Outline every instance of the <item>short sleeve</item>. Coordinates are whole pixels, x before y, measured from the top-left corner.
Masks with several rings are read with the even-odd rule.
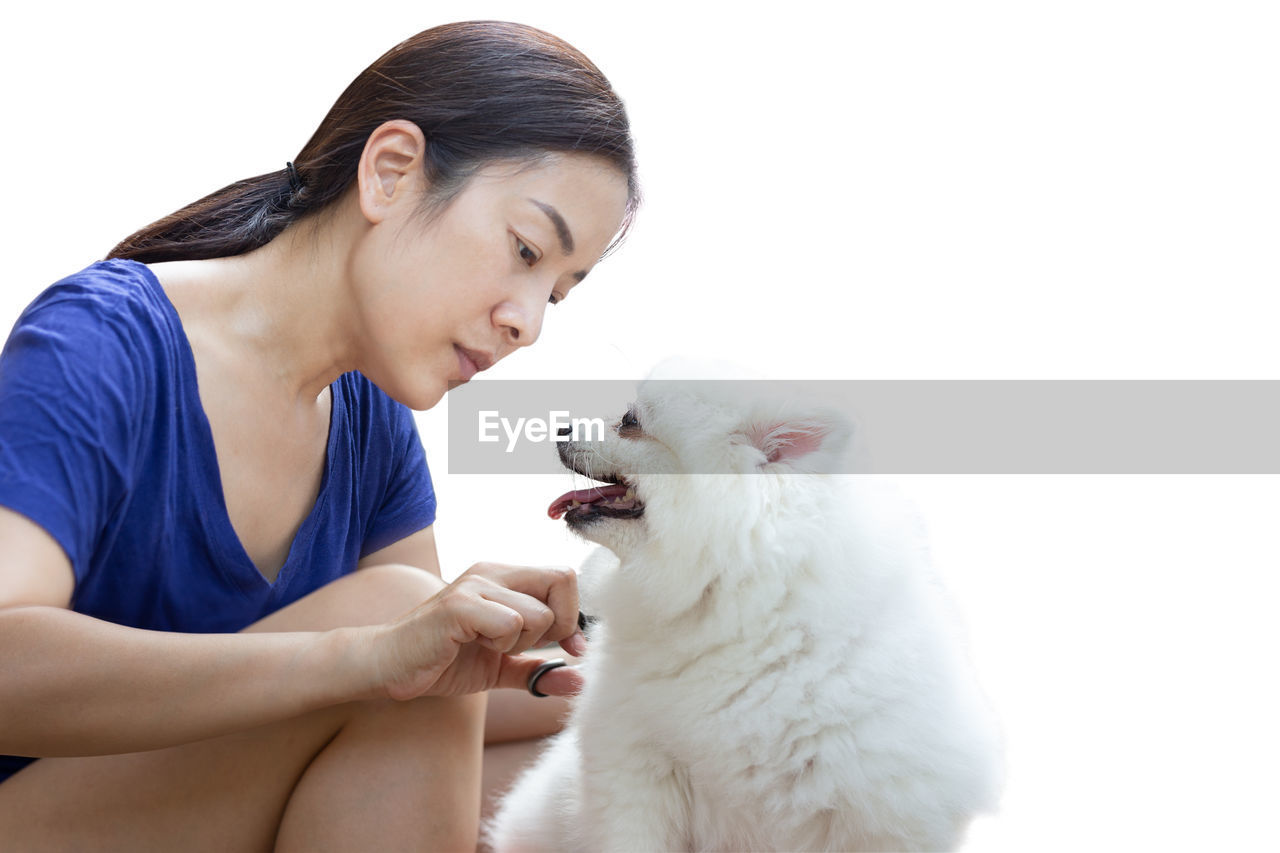
[[[0,354],[0,504],[22,514],[48,531],[67,553],[78,580],[83,579],[98,540],[112,514],[128,493],[135,451],[132,426],[139,418],[145,372],[134,359],[130,331],[120,308],[90,296],[47,291],[19,319]]]
[[[399,404],[391,404],[391,437],[395,463],[391,468],[393,475],[386,489],[384,499],[367,527],[361,551],[362,557],[388,546],[434,523],[436,512],[436,498],[423,447],[411,410]]]

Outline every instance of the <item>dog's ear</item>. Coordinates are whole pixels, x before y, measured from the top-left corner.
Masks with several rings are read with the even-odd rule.
[[[779,464],[799,470],[817,473],[837,473],[851,439],[853,429],[848,420],[836,412],[817,411],[801,416],[762,420],[749,425],[744,431],[745,439],[763,454],[761,465]]]

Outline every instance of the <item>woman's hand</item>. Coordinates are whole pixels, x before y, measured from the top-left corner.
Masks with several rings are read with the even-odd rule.
[[[541,661],[531,657],[517,657],[521,652],[557,641],[567,652],[580,656],[586,647],[578,628],[577,574],[568,567],[539,568],[479,563],[423,604],[395,622],[376,627],[370,641],[378,693],[401,701],[424,695],[446,696],[473,693],[499,687],[524,688],[528,677]],[[580,687],[579,676],[570,670],[555,670],[539,681],[539,691],[555,695],[572,694]]]

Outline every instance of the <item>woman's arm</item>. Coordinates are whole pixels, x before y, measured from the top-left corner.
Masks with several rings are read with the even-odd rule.
[[[325,706],[358,699],[463,693],[519,684],[528,666],[508,656],[542,643],[569,638],[576,629],[576,584],[571,572],[481,564],[401,619],[386,625],[297,634],[188,635],[126,628],[69,611],[54,595],[69,595],[70,569],[63,551],[43,530],[16,513],[0,508],[0,752],[38,756],[107,754],[166,747],[270,723]]]
[[[0,506],[0,752],[41,756],[101,754],[165,747],[255,726],[369,694],[374,683],[359,654],[359,638],[348,632],[242,635],[184,635],[127,628],[68,611],[74,576],[64,551],[43,529],[19,514]]]
[[[199,635],[158,632],[127,628],[52,606],[0,608],[0,752],[43,757],[133,752],[181,744],[270,723],[325,706],[372,696],[373,680],[357,651],[360,629],[345,629],[323,633]]]
[[[389,564],[407,565],[426,570],[440,578],[441,572],[434,534],[434,525],[430,525],[414,533],[360,559],[358,563],[358,568]]]

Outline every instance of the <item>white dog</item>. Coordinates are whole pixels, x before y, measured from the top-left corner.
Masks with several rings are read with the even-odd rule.
[[[597,552],[582,571],[585,605],[599,618],[585,663],[586,685],[567,727],[506,797],[488,833],[497,851],[840,850],[942,850],[957,847],[973,814],[994,807],[998,786],[999,740],[949,631],[947,607],[931,579],[920,529],[902,507],[869,478],[829,477],[848,439],[849,427],[837,416],[749,398],[752,382],[674,382],[652,377],[641,385],[638,399],[603,442],[564,442],[561,459],[575,471],[610,485],[568,493],[551,506],[576,532],[616,553]]]

